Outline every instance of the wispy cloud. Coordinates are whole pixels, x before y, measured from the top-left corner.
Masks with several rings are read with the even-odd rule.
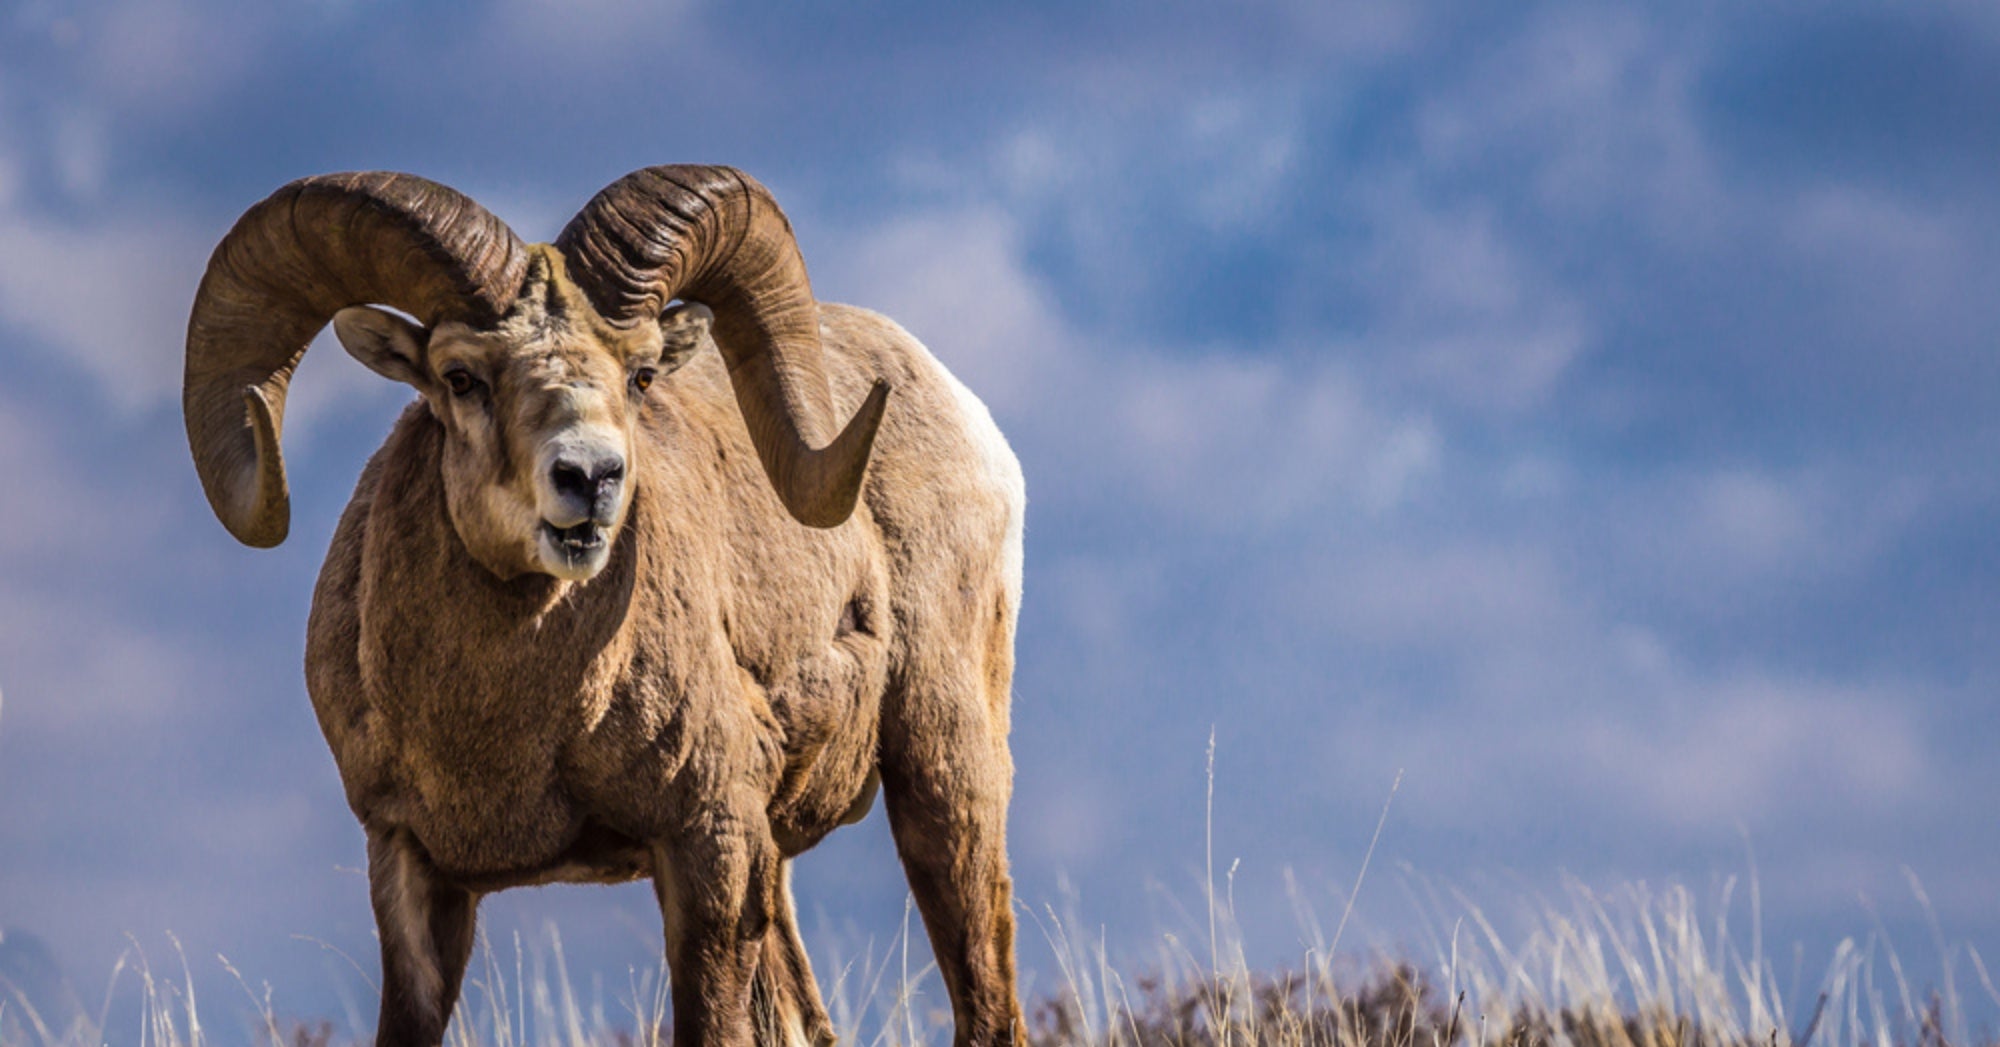
[[[201,239],[179,221],[146,218],[112,219],[77,225],[12,209],[0,209],[0,236],[9,246],[0,259],[0,321],[15,330],[17,342],[55,353],[61,362],[90,374],[107,408],[128,412],[157,406],[177,395],[181,375],[177,351],[199,273],[188,268],[185,260],[197,256]]]
[[[1541,9],[1449,77],[1420,104],[1416,123],[1422,163],[1429,170],[1490,178],[1497,185],[1523,183],[1537,208],[1573,219],[1615,217],[1626,222],[1640,222],[1648,233],[1676,241],[1707,228],[1712,209],[1726,201],[1699,123],[1694,95],[1706,55],[1702,32],[1672,29],[1664,13],[1630,9],[1599,11],[1559,6]]]
[[[1838,924],[1856,891],[1894,889],[1899,861],[1921,867],[1947,922],[1991,933],[1976,884],[2000,856],[1962,830],[1997,804],[1994,777],[1960,756],[2000,730],[1976,697],[1994,675],[1994,413],[1995,201],[1989,181],[1953,176],[1984,141],[1905,119],[1940,97],[1975,115],[1994,23],[1969,9],[1798,22],[1736,12],[1592,11],[1567,2],[1479,14],[1378,3],[1259,4],[1226,21],[1171,3],[1141,22],[1098,8],[973,17],[936,7],[786,18],[710,5],[503,1],[464,11],[334,0],[253,16],[198,1],[16,11],[0,44],[0,348],[19,377],[1,391],[0,783],[58,801],[0,809],[1,894],[91,941],[210,920],[249,940],[332,927],[367,945],[354,836],[297,680],[298,636],[315,561],[360,461],[409,392],[368,374],[326,340],[307,357],[289,416],[299,537],[273,554],[238,551],[205,515],[173,409],[187,311],[202,264],[229,219],[287,178],[345,166],[395,165],[458,184],[534,239],[546,237],[602,182],[642,162],[743,162],[787,201],[822,296],[879,309],[910,328],[991,405],[1029,468],[1029,575],[1016,714],[1016,871],[1030,884],[1069,868],[1095,898],[1186,867],[1208,725],[1242,761],[1219,790],[1251,866],[1339,867],[1398,767],[1409,771],[1385,854],[1431,869],[1507,865],[1535,883],[1566,869],[1698,879],[1747,832],[1795,893],[1767,892],[1770,918],[1792,928]],[[1880,63],[1944,37],[1957,42],[1879,108],[1828,110],[1816,98],[1869,86],[1826,55]],[[617,923],[568,896],[530,898],[594,928]],[[901,892],[833,870],[833,878],[893,913]],[[256,854],[223,868],[206,856],[252,837]],[[302,852],[309,900],[288,906]]]

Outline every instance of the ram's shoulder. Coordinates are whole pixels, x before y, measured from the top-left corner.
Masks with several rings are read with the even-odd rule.
[[[913,515],[965,521],[989,511],[998,528],[1017,530],[1026,494],[1018,461],[986,405],[919,340],[890,317],[854,306],[821,304],[821,337],[828,357],[837,410],[850,411],[876,379],[890,382],[891,394],[871,465],[866,495],[878,518],[912,535],[930,532],[905,518]]]
[[[890,317],[866,308],[838,303],[822,302],[818,304],[820,335],[824,351],[838,358],[862,366],[896,364],[906,366],[914,362],[936,365],[920,341]]]

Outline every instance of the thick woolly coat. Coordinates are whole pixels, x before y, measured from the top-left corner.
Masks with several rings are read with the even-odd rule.
[[[356,816],[373,830],[408,830],[445,877],[475,891],[554,880],[615,881],[653,874],[644,841],[697,836],[748,809],[762,810],[776,851],[789,858],[867,810],[880,766],[915,763],[1004,796],[1012,776],[1005,741],[1020,574],[1024,491],[1018,465],[983,407],[898,325],[865,310],[823,304],[820,331],[836,416],[848,416],[878,378],[890,381],[895,395],[876,441],[860,506],[844,525],[822,531],[793,521],[768,485],[719,356],[709,345],[650,391],[633,459],[631,511],[602,573],[579,584],[531,574],[503,582],[473,561],[451,527],[442,473],[444,429],[422,400],[407,409],[365,469],[338,526],[314,596],[306,659],[310,694]],[[981,751],[925,751],[971,735],[994,740]]]

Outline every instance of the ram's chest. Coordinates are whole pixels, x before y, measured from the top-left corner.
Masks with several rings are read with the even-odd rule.
[[[430,753],[414,748],[404,754],[406,771],[416,794],[408,818],[411,827],[440,867],[463,877],[535,869],[555,863],[582,828],[584,818],[549,765],[535,766],[538,761],[517,758],[504,761],[467,761],[462,752]]]
[[[356,668],[374,720],[385,789],[382,817],[408,826],[446,869],[471,873],[552,860],[578,831],[581,819],[562,757],[589,731],[620,664],[619,614],[594,614],[570,600],[539,607],[525,594],[452,591],[448,579],[427,580],[425,600],[409,599],[407,589],[362,586]]]
[[[478,663],[446,639],[434,638],[425,651],[407,650],[415,636],[382,644],[382,667],[368,682],[394,747],[395,779],[402,786],[399,819],[407,822],[442,867],[468,875],[553,861],[576,835],[586,814],[578,808],[563,757],[589,729],[594,699],[604,688],[592,686],[593,664],[564,665],[576,659],[572,649],[524,640],[501,653],[486,652]]]

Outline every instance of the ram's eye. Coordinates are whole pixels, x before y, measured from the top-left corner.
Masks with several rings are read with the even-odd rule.
[[[445,372],[443,376],[451,392],[456,396],[467,396],[477,389],[480,383],[464,367],[455,367]]]
[[[631,378],[631,382],[634,389],[640,392],[645,392],[653,382],[657,375],[656,368],[643,367],[635,370]]]

